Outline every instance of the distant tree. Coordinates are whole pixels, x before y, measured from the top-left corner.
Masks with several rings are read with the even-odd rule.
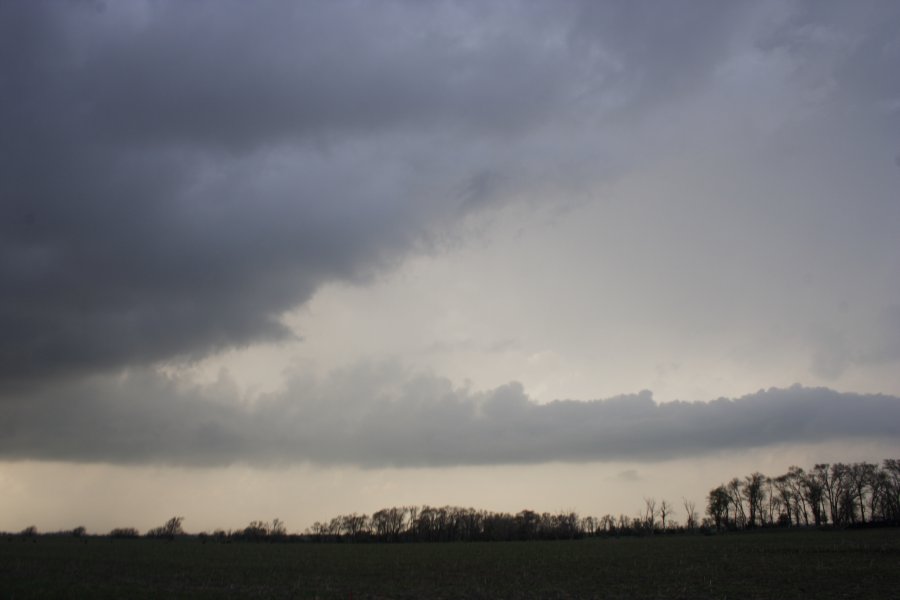
[[[667,528],[667,518],[671,516],[674,511],[674,507],[664,499],[660,501],[659,510],[659,514],[661,521],[661,527],[664,532]]]
[[[808,526],[810,523],[810,512],[807,500],[806,487],[807,475],[801,467],[795,466],[791,466],[784,477],[787,485],[791,491],[791,498],[793,502],[794,512],[796,522],[800,525],[801,519],[803,524]]]
[[[77,526],[71,531],[71,535],[74,537],[83,537],[86,533],[86,528],[83,526]]]
[[[286,527],[285,523],[278,518],[274,518],[271,527],[270,532],[270,536],[274,538],[282,538],[286,537],[287,533]]]
[[[554,526],[554,530],[552,536],[557,539],[573,539],[581,537],[580,517],[575,511],[567,511],[554,516],[552,520]]]
[[[746,477],[741,492],[747,503],[747,519],[746,526],[752,528],[762,523],[762,508],[765,493],[764,486],[766,477],[762,474],[758,472],[754,473]]]
[[[540,515],[533,511],[529,510],[522,510],[515,517],[515,523],[518,539],[527,540],[536,539],[540,523]]]
[[[764,482],[764,503],[761,516],[761,522],[765,525],[769,526],[774,525],[781,511],[781,503],[774,487],[774,479],[766,475]]]
[[[336,516],[329,521],[327,528],[327,532],[329,536],[335,537],[341,535],[344,521],[342,516]]]
[[[140,536],[139,532],[136,528],[128,527],[123,528],[115,528],[110,531],[108,535],[112,538],[136,538]]]
[[[173,539],[177,536],[185,535],[182,524],[184,517],[177,516],[170,518],[164,525],[152,529],[147,532],[147,537],[155,537]]]
[[[871,493],[872,486],[877,468],[874,464],[866,462],[859,462],[851,465],[848,470],[848,487],[850,487],[859,509],[860,521],[866,522],[866,506],[867,495]]]
[[[21,536],[26,537],[34,537],[38,535],[38,528],[34,525],[30,525],[22,530],[20,533]]]
[[[651,497],[645,497],[644,500],[643,524],[647,531],[652,533],[654,531],[656,524],[656,518],[659,514],[656,500]]]
[[[695,502],[682,497],[682,502],[685,512],[685,529],[692,530],[696,528],[698,519],[698,515],[696,511],[696,506]]]
[[[735,477],[726,486],[726,488],[734,516],[734,523],[736,528],[742,528],[746,526],[747,518],[743,501],[744,497],[743,490],[743,482],[739,479]]]
[[[707,513],[711,518],[717,530],[727,528],[729,524],[729,509],[731,501],[729,493],[723,484],[709,491],[707,503]]]
[[[606,514],[600,519],[599,528],[600,530],[606,533],[615,533],[616,529],[616,519],[610,514]]]
[[[415,506],[404,507],[407,512],[408,516],[406,527],[406,535],[414,536],[416,522],[418,518],[419,507]]]
[[[260,520],[254,520],[240,532],[240,537],[247,540],[260,541],[269,536],[271,529],[270,523]]]
[[[886,459],[882,466],[864,462],[852,464],[816,464],[809,472],[792,465],[786,473],[773,478],[756,472],[742,478],[737,477],[710,490],[707,496],[706,517],[701,520],[694,502],[682,497],[685,515],[683,531],[697,528],[740,529],[777,525],[782,526],[839,524],[876,520],[900,520],[900,459]],[[643,509],[634,518],[626,515],[581,518],[574,511],[554,513],[523,510],[514,515],[454,506],[417,506],[384,508],[369,516],[356,514],[340,515],[327,522],[317,522],[305,532],[314,539],[348,540],[425,541],[571,539],[589,535],[654,533],[660,526],[664,531],[681,529],[673,518],[675,506],[667,501],[645,496]],[[260,536],[284,531],[283,524],[276,518],[272,524],[254,521],[243,533],[244,537],[256,528]],[[165,533],[166,526],[151,531]]]
[[[339,533],[341,533],[346,537],[356,540],[369,533],[371,525],[371,519],[365,514],[360,515],[356,513],[339,517]]]
[[[306,534],[313,536],[314,541],[324,541],[329,534],[329,528],[327,523],[316,521],[311,527],[306,530]]]
[[[828,521],[825,515],[825,492],[823,483],[813,472],[803,477],[802,482],[804,494],[803,495],[813,517],[814,523],[817,527]]]
[[[582,519],[580,527],[585,534],[592,536],[596,533],[598,526],[599,521],[592,516],[587,516]]]
[[[617,533],[621,534],[623,533],[627,533],[631,527],[633,521],[626,515],[620,513],[617,519],[616,527]]]
[[[789,475],[784,474],[777,477],[772,480],[772,485],[779,501],[781,511],[778,520],[779,524],[790,526],[795,523],[792,517],[793,495],[791,484],[789,480]]]
[[[405,527],[405,522],[407,511],[405,507],[394,507],[382,509],[373,514],[371,518],[371,526],[375,535],[382,539],[394,541],[398,540]]]
[[[886,518],[896,521],[900,521],[900,459],[886,459],[883,461],[884,483],[885,489],[883,502],[885,507],[884,511]]]
[[[832,523],[837,525],[849,523],[852,517],[846,510],[847,503],[846,499],[848,479],[848,467],[842,463],[837,463],[830,465],[826,463],[815,464],[808,477],[815,477],[817,487],[821,488],[823,503],[827,503]]]
[[[457,510],[458,531],[460,539],[472,541],[479,539],[483,536],[485,511],[479,511],[472,508],[463,508]]]

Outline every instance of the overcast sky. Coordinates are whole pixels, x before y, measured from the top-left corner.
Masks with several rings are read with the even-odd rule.
[[[701,497],[722,478],[820,460],[878,460],[900,454],[900,19],[898,2],[578,2],[438,2],[0,1],[0,528],[148,525],[184,513],[188,530],[280,516],[295,530],[340,510],[366,512],[385,504],[456,503],[500,510],[573,508],[588,514],[632,510],[650,493]],[[129,495],[150,480],[169,491],[157,503]]]

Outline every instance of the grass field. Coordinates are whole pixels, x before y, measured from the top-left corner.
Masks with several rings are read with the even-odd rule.
[[[467,543],[436,544],[309,544],[202,543],[194,539],[169,541],[148,539],[116,540],[41,537],[35,541],[12,538],[0,539],[0,598],[59,597],[162,597],[431,598],[710,598],[900,598],[900,529],[881,530],[830,532],[805,531],[586,540],[562,542]]]

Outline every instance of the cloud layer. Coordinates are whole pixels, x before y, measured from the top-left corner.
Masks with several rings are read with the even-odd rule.
[[[497,39],[489,28],[505,15],[447,9],[434,13],[398,3],[366,8],[347,3],[213,3],[142,2],[126,3],[5,3],[0,9],[2,90],[2,244],[0,312],[0,378],[6,380],[82,373],[180,356],[197,357],[224,348],[289,336],[279,319],[282,312],[307,300],[320,284],[334,280],[364,281],[474,210],[489,204],[502,144],[537,127],[571,90],[572,74],[558,69],[572,54],[563,44],[531,44],[525,11],[522,37]],[[546,84],[534,90],[535,77]]]
[[[592,195],[596,184],[674,150],[667,138],[703,137],[716,124],[757,122],[761,130],[825,114],[824,123],[851,121],[853,130],[883,131],[898,120],[896,2],[865,3],[872,10],[855,10],[842,3],[647,3],[636,6],[587,2],[418,5],[414,3],[291,2],[149,2],[85,3],[13,2],[0,5],[0,169],[0,331],[0,379],[7,381],[86,373],[180,357],[196,358],[226,348],[291,336],[279,319],[285,311],[303,303],[326,281],[363,281],[448,233],[470,211],[524,196]],[[715,106],[734,108],[724,119]],[[889,222],[875,214],[865,223]]]
[[[436,253],[505,208],[587,208],[557,230],[540,221],[493,257],[471,250],[457,270],[429,274],[427,293],[452,305],[441,315],[429,305],[417,322],[447,321],[430,340],[406,316],[422,299],[407,286],[391,297],[394,319],[373,334],[375,363],[390,355],[383,337],[416,338],[407,348],[449,348],[447,341],[520,340],[525,363],[545,355],[619,370],[609,357],[703,370],[709,363],[690,363],[696,347],[748,370],[789,357],[788,373],[807,371],[837,387],[845,372],[871,365],[884,371],[873,387],[895,391],[900,355],[897,132],[900,128],[900,4],[893,2],[553,2],[256,2],[1,2],[0,22],[0,457],[184,465],[295,463],[430,466],[628,459],[651,460],[784,443],[870,437],[898,439],[898,399],[804,388],[776,389],[733,400],[656,404],[647,393],[601,401],[538,403],[504,373],[476,393],[441,379],[354,368],[325,380],[292,378],[281,392],[249,399],[225,378],[210,387],[158,373],[231,349],[302,336],[284,318],[330,282],[371,283],[414,254]],[[359,346],[359,327],[333,353]],[[481,303],[481,316],[466,322],[463,308]],[[364,306],[348,303],[357,319],[372,319]],[[461,281],[455,297],[440,277]]]
[[[295,378],[284,391],[249,402],[226,377],[209,386],[200,386],[146,371],[115,379],[103,378],[74,388],[41,393],[24,402],[0,406],[0,422],[5,423],[0,440],[0,458],[200,466],[297,464],[413,467],[542,463],[556,461],[651,461],[784,444],[857,439],[900,441],[900,397],[850,394],[819,388],[770,389],[736,399],[721,399],[710,402],[655,403],[650,392],[592,401],[558,401],[542,404],[532,401],[518,382],[480,393],[453,386],[448,380],[432,376],[409,377],[395,367],[381,365],[345,370],[324,381]]]

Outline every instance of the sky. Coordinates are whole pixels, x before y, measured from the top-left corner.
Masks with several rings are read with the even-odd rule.
[[[7,0],[0,10],[0,530],[151,527],[180,514],[188,531],[236,528],[278,516],[294,532],[334,515],[410,504],[459,505],[509,512],[575,510],[584,515],[637,514],[646,497],[702,502],[707,491],[730,477],[831,461],[873,461],[900,456],[900,72],[900,3],[885,1],[406,2],[54,1]]]

